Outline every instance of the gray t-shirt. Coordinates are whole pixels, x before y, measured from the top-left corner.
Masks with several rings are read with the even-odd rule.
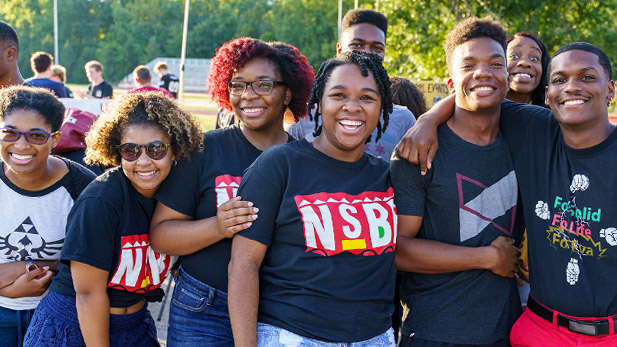
[[[371,141],[364,146],[364,151],[378,157],[381,157],[387,161],[390,161],[393,150],[409,128],[415,124],[416,120],[413,114],[405,107],[398,105],[393,105],[393,111],[390,115],[388,125],[385,132],[381,136],[380,140],[375,142],[377,135],[377,129],[371,134]],[[315,123],[307,116],[290,125],[286,131],[292,136],[297,139],[306,139],[311,143],[315,138],[313,135],[315,128]]]
[[[391,162],[391,177],[395,192],[395,201],[399,215],[422,216],[424,221],[416,237],[471,247],[487,246],[499,236],[504,235],[519,240],[523,230],[518,201],[517,182],[507,145],[500,133],[493,144],[479,146],[465,141],[456,135],[445,123],[438,128],[439,149],[434,160],[432,169],[423,177],[418,167],[394,155]],[[488,270],[472,270],[432,275],[412,273],[406,274],[401,287],[401,298],[405,305],[405,319],[402,329],[403,334],[427,340],[464,344],[489,344],[508,337],[512,326],[522,311],[515,280],[494,274]]]

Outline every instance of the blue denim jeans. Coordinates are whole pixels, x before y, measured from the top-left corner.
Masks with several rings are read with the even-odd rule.
[[[167,345],[171,347],[178,346],[224,346],[234,347],[233,338],[227,305],[227,293],[213,288],[189,275],[180,267],[173,294],[170,309]]]
[[[268,347],[272,346],[291,347],[395,347],[396,343],[394,337],[392,328],[385,332],[370,339],[358,342],[348,343],[340,343],[326,342],[301,336],[281,328],[271,325],[263,323],[258,323],[257,328],[257,347]]]
[[[25,335],[35,309],[29,310],[14,310],[2,307],[0,307],[0,346],[14,347],[21,346]]]

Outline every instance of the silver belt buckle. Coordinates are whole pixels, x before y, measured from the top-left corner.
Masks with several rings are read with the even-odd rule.
[[[568,323],[568,329],[574,332],[590,336],[598,336],[598,332],[597,325],[593,322],[589,322],[569,320]]]

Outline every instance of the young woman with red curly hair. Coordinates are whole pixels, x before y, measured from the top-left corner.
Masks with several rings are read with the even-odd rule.
[[[281,43],[267,43],[253,38],[238,38],[222,45],[213,59],[208,83],[213,99],[222,107],[233,112],[239,124],[205,133],[205,152],[193,154],[191,160],[179,164],[156,194],[158,202],[151,225],[151,242],[155,250],[180,256],[182,260],[171,304],[167,344],[175,346],[234,346],[227,305],[227,271],[231,249],[231,239],[236,233],[249,227],[256,218],[258,210],[249,202],[236,195],[243,171],[267,148],[294,140],[283,130],[283,118],[286,111],[292,112],[295,119],[305,115],[314,73],[304,56],[294,47]]]

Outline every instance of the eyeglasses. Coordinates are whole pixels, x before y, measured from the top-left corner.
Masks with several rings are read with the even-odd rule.
[[[23,135],[28,143],[35,145],[43,145],[47,143],[49,138],[59,133],[58,131],[51,133],[43,131],[32,131],[24,132],[18,131],[14,129],[8,128],[0,128],[0,141],[11,142],[17,142],[22,135]]]
[[[256,94],[261,95],[269,95],[272,91],[277,85],[282,86],[286,85],[283,81],[265,80],[257,80],[252,82],[236,81],[228,81],[227,86],[228,90],[231,95],[242,95],[246,90],[249,85]]]
[[[155,141],[144,145],[140,145],[132,143],[126,143],[116,146],[119,151],[122,158],[127,161],[131,162],[137,160],[141,155],[141,148],[144,148],[148,157],[154,160],[159,160],[163,159],[166,155],[170,144],[159,141]]]

